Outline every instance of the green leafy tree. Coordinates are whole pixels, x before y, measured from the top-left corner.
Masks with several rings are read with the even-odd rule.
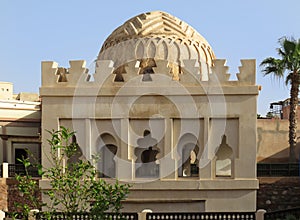
[[[100,179],[95,181],[92,185],[93,185],[92,192],[90,192],[94,195],[93,198],[94,203],[93,201],[92,207],[90,211],[98,216],[99,219],[105,219],[105,212],[109,210],[114,213],[118,215],[122,214],[120,212],[122,208],[122,202],[127,196],[129,192],[129,188],[128,185],[121,184],[117,181],[114,185],[108,184],[104,181],[105,180]]]
[[[110,184],[101,179],[97,178],[97,172],[94,166],[90,161],[80,158],[80,149],[74,138],[75,132],[71,131],[64,127],[62,127],[57,131],[49,131],[52,139],[48,140],[51,150],[50,156],[51,154],[52,167],[44,170],[43,174],[50,182],[51,189],[47,190],[46,193],[51,201],[48,207],[51,211],[61,211],[76,212],[97,211],[97,214],[103,214],[107,211],[113,211],[117,213],[122,209],[121,201],[125,199],[129,192],[129,184],[120,184],[117,180],[115,184]],[[91,209],[91,201],[93,205]]]
[[[266,118],[274,118],[274,117],[273,113],[269,112],[266,114]]]
[[[288,39],[287,37],[279,38],[280,47],[276,49],[280,58],[269,57],[263,60],[260,65],[263,67],[263,71],[264,75],[269,75],[271,74],[277,78],[285,78],[286,84],[291,84],[290,93],[290,103],[289,126],[289,135],[290,157],[290,162],[295,162],[296,160],[295,150],[297,142],[297,134],[296,136],[297,128],[297,116],[298,98],[300,78],[300,39],[296,40],[294,38]]]
[[[38,180],[33,179],[31,175],[28,173],[28,169],[31,165],[29,158],[23,158],[21,159],[17,159],[24,165],[25,169],[25,175],[16,174],[15,177],[18,182],[17,189],[18,187],[19,194],[22,199],[22,201],[18,201],[14,203],[15,207],[16,207],[16,211],[13,215],[13,219],[19,218],[24,219],[28,219],[30,211],[34,209],[40,210],[42,206],[42,203],[40,195],[40,191],[38,183]]]
[[[70,220],[72,217],[72,213],[87,212],[96,213],[101,219],[105,219],[105,212],[110,211],[119,215],[122,207],[122,201],[128,196],[130,184],[121,184],[117,181],[113,184],[108,183],[102,179],[97,178],[97,171],[91,162],[80,157],[79,153],[80,149],[74,137],[75,132],[71,131],[62,126],[58,131],[49,131],[51,137],[48,141],[50,148],[49,160],[51,161],[51,167],[47,169],[38,164],[39,173],[49,180],[50,189],[44,192],[49,197],[50,203],[48,204],[42,204],[42,201],[36,196],[36,192],[39,188],[36,181],[32,179],[27,170],[30,165],[29,159],[22,160],[27,174],[24,176],[17,175],[16,177],[19,182],[18,188],[20,193],[27,197],[28,204],[20,204],[20,210],[24,219],[28,218],[29,213],[32,208],[39,209],[44,205],[48,208],[49,212],[44,213],[47,218],[51,219],[51,213],[56,212],[68,212]],[[93,156],[95,160],[99,157]]]

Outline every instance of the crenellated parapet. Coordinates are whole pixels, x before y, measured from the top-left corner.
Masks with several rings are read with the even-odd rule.
[[[67,78],[67,82],[71,85],[75,85],[79,83],[84,83],[89,81],[90,77],[89,73],[88,75],[89,70],[86,67],[86,61],[82,60],[75,61],[73,60],[68,62],[70,63],[70,67],[67,72],[68,74]]]
[[[218,59],[214,60],[214,66],[212,68],[212,72],[209,76],[209,81],[216,83],[216,82],[221,83],[221,84],[226,82],[229,81],[230,75],[228,72],[229,67],[227,66],[226,65],[226,60],[224,59]]]
[[[133,61],[128,63],[121,69],[116,69],[112,60],[97,60],[95,64],[95,72],[91,73],[86,66],[86,61],[82,60],[74,60],[70,61],[70,68],[59,67],[57,63],[52,61],[46,61],[42,62],[42,87],[68,87],[89,86],[120,86],[132,79],[140,79],[140,86],[144,85],[145,74],[149,75],[147,79],[153,83],[156,83],[152,86],[157,87],[160,82],[157,76],[164,75],[171,81],[177,81],[183,85],[191,83],[203,83],[207,82],[211,85],[234,86],[255,85],[256,71],[255,60],[241,60],[240,72],[237,75],[238,80],[232,81],[228,72],[228,66],[226,66],[226,60],[222,59],[216,59],[210,73],[207,79],[201,72],[201,66],[198,61],[194,59],[188,60],[183,60],[183,64],[180,66],[165,60],[151,60],[151,68],[141,65],[141,61]]]
[[[93,75],[94,81],[95,84],[102,85],[107,78],[111,77],[114,69],[114,65],[113,61],[109,60],[105,60],[101,61],[96,61],[96,65],[95,72]]]
[[[91,161],[102,178],[112,182],[116,179],[132,184],[130,198],[124,202],[124,212],[142,212],[146,207],[156,212],[192,212],[196,210],[207,212],[256,212],[256,192],[259,184],[256,177],[257,99],[259,88],[255,81],[255,60],[242,60],[236,78],[231,75],[225,59],[217,59],[209,43],[198,32],[185,22],[165,12],[157,11],[140,14],[130,19],[114,30],[104,42],[92,68],[87,68],[85,60],[74,60],[69,62],[68,66],[59,66],[57,62],[48,61],[42,62],[42,84],[40,90],[40,96],[43,101],[41,131],[50,130],[63,126],[76,132],[76,140],[83,157]],[[44,167],[50,168],[52,164],[48,157],[51,149],[46,146],[51,135],[47,132],[42,132],[42,161]],[[39,182],[42,190],[46,192],[52,187],[46,177]],[[94,161],[92,155],[101,155],[104,160]],[[43,203],[50,202],[48,196],[43,196]]]
[[[57,85],[59,79],[58,78],[57,71],[58,73],[58,63],[51,61],[43,61],[42,64],[41,68],[42,74],[42,82],[41,82],[43,87],[51,87]]]
[[[236,74],[239,82],[251,85],[255,85],[256,81],[256,61],[253,59],[249,59],[247,60],[241,60],[242,66],[239,67],[239,69],[240,73]]]
[[[59,68],[58,63],[51,61],[43,61],[42,64],[42,86],[45,87],[52,87],[60,85],[69,86],[75,86],[79,83],[82,82],[80,83],[88,82],[90,78],[90,75],[88,74],[88,70],[86,67],[86,61],[82,60],[78,60],[76,61],[69,61],[70,65],[70,67],[68,68],[60,67]]]

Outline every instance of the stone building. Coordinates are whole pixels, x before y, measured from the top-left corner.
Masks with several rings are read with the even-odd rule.
[[[41,124],[40,105],[41,105],[38,94],[22,92],[17,95],[13,94],[13,84],[8,82],[0,82],[0,164],[5,162],[12,164],[19,163],[18,158],[30,156],[26,153],[26,149],[30,150],[35,158],[40,158],[40,132]]]
[[[70,61],[70,67],[60,67],[55,61],[42,61],[42,82],[40,94],[43,101],[42,116],[42,130],[57,129],[64,126],[76,131],[76,138],[86,159],[90,159],[93,154],[100,153],[102,159],[95,165],[104,178],[113,182],[114,178],[134,184],[124,206],[124,211],[140,212],[145,209],[150,209],[155,212],[244,211],[256,211],[256,192],[258,185],[256,174],[256,105],[259,88],[256,84],[256,68],[255,60],[242,60],[236,82],[228,80],[230,76],[225,60],[216,59],[213,50],[206,40],[193,28],[179,19],[165,12],[156,11],[138,15],[128,20],[111,34],[104,43],[95,62],[95,72],[89,71],[84,60]],[[42,161],[44,166],[51,166],[46,157],[48,133],[42,133],[43,152]],[[46,178],[39,182],[44,191],[50,186]]]
[[[284,99],[286,100],[270,103],[270,112],[274,118],[287,119],[289,119],[290,109],[290,98]],[[297,117],[299,120],[300,116],[300,106],[299,108],[300,101],[298,101],[297,113]]]

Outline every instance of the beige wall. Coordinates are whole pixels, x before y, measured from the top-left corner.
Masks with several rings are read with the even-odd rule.
[[[130,211],[151,208],[157,211],[169,210],[170,203],[183,208],[174,211],[183,211],[190,207],[198,207],[195,211],[254,211],[256,207],[256,191],[258,184],[256,177],[256,100],[258,93],[258,88],[255,84],[255,60],[243,60],[239,81],[228,81],[224,60],[216,60],[213,73],[209,81],[197,81],[198,74],[192,64],[186,65],[186,69],[180,81],[174,81],[169,73],[168,62],[160,61],[159,72],[152,74],[152,82],[145,82],[141,80],[142,76],[136,75],[137,69],[133,62],[128,64],[125,82],[113,82],[111,62],[98,60],[94,83],[85,81],[86,72],[83,61],[72,61],[67,81],[59,82],[56,74],[58,65],[54,62],[42,62],[42,85],[40,92],[43,101],[42,116],[42,130],[58,129],[61,124],[77,131],[77,139],[82,148],[83,153],[88,160],[100,147],[102,134],[109,134],[114,138],[107,138],[107,143],[117,145],[118,150],[114,159],[117,178],[125,182],[131,182],[133,186],[129,197],[125,204],[125,210]],[[146,129],[150,130],[153,138],[158,142],[157,146],[160,152],[156,162],[159,166],[159,175],[154,178],[143,178],[136,176],[135,170],[139,155],[136,150],[139,145],[137,141],[143,137],[143,133]],[[199,175],[186,178],[178,176],[181,156],[180,146],[193,141],[193,138],[185,142],[187,137],[196,137],[199,150],[197,157],[199,170]],[[42,160],[44,166],[48,166],[46,145],[50,135],[44,132],[42,136],[43,147]],[[218,176],[216,172],[217,168],[216,161],[228,159],[232,162],[227,166],[222,168],[225,175]],[[49,182],[45,179],[40,182],[43,190],[48,190]],[[134,206],[138,203],[139,207]]]
[[[40,146],[41,124],[41,119],[40,102],[25,101],[13,100],[0,100],[0,163],[5,162],[11,163],[15,163],[15,150],[20,148],[32,150],[36,157],[39,158],[40,156]]]
[[[256,120],[257,114],[256,110],[259,88],[256,84],[256,60],[241,60],[241,65],[235,81],[230,81],[226,60],[216,59],[209,45],[203,37],[192,28],[179,19],[164,12],[155,11],[139,15],[129,20],[112,32],[103,45],[95,63],[95,72],[89,73],[84,60],[70,61],[70,67],[59,67],[56,62],[48,61],[42,62],[42,82],[40,94],[43,101],[42,116],[42,130],[58,129],[60,125],[69,125],[78,132],[77,139],[86,158],[90,159],[92,154],[100,148],[117,147],[115,156],[110,155],[110,164],[104,164],[103,169],[108,171],[114,165],[116,176],[119,180],[133,184],[129,197],[125,203],[125,211],[141,211],[149,208],[155,212],[170,211],[256,211],[256,191],[258,187],[256,176],[256,149],[257,139]],[[45,155],[49,153],[49,149],[43,148],[43,166],[51,166]],[[48,180],[44,179],[40,182],[43,190],[47,190],[49,186]],[[50,135],[42,132],[42,141],[45,146]],[[189,175],[189,166],[195,170],[194,175]],[[183,166],[181,158],[187,158]],[[170,209],[171,202],[175,207]]]
[[[289,162],[289,145],[288,141],[289,123],[288,119],[258,119],[257,122],[257,161],[260,162],[272,163]],[[298,142],[296,150],[296,157],[299,157],[300,148],[300,144]],[[300,134],[300,130],[298,126],[298,137]]]
[[[12,100],[13,98],[13,84],[9,82],[0,82],[0,101],[1,99],[4,100]]]

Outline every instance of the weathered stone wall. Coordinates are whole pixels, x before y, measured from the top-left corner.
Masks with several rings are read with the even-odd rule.
[[[264,209],[268,211],[271,211],[296,207],[300,207],[300,177],[281,177],[271,178],[266,177],[262,178],[259,178],[260,186],[259,190],[257,192],[257,209]],[[0,210],[9,211],[14,211],[14,202],[18,201],[21,202],[22,198],[19,194],[16,187],[16,181],[11,179],[5,180],[7,179],[0,179]],[[7,196],[9,197],[7,202]]]
[[[21,202],[20,203],[24,201],[20,195],[18,191],[17,185],[17,181],[14,179],[10,179],[10,178],[6,180],[7,187],[8,199],[7,204],[8,202],[8,211],[10,212],[17,211],[14,204],[17,202]]]
[[[21,199],[17,189],[17,181],[13,179],[10,179],[2,178],[0,182],[0,210],[11,212],[15,210],[14,207],[14,203],[18,201],[19,202],[23,200]]]
[[[268,211],[282,210],[291,208],[300,207],[300,177],[279,177],[277,178],[259,178],[260,187],[257,193],[257,209],[264,209]]]
[[[258,119],[257,122],[257,161],[260,162],[270,163],[274,163],[289,162],[289,145],[288,140],[289,122],[288,120],[272,119]],[[296,157],[297,159],[300,152],[300,144],[298,142],[296,150]],[[297,136],[300,137],[300,128],[299,128]]]
[[[16,202],[21,203],[28,203],[25,198],[21,196],[17,188],[17,182],[15,179],[11,178],[6,179],[2,178],[1,180],[0,178],[0,210],[11,212],[18,211],[16,208],[15,204]],[[38,196],[41,197],[40,193]]]
[[[7,189],[6,180],[2,178],[0,178],[0,210],[7,211]]]

